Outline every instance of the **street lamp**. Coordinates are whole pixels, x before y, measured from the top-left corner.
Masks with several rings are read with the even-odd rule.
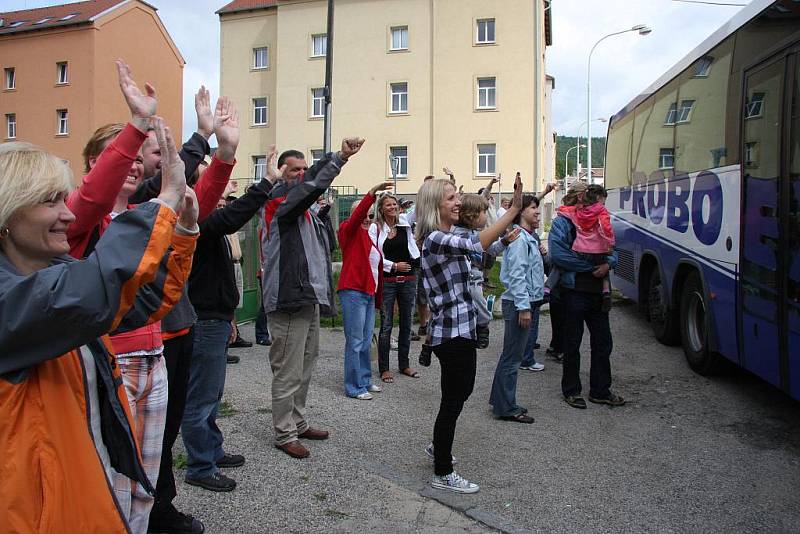
[[[614,32],[604,36],[597,41],[591,49],[588,57],[587,68],[587,143],[588,147],[587,154],[587,175],[590,185],[594,183],[592,175],[592,153],[591,130],[591,57],[596,47],[604,40],[613,36],[635,31],[640,35],[645,36],[651,33],[652,29],[646,25],[640,24],[628,29]]]
[[[578,144],[578,145],[572,147],[568,149],[565,155],[565,173],[564,177],[565,183],[565,190],[567,186],[567,184],[568,168],[567,169],[569,151],[570,152],[573,150],[586,147],[586,145],[582,145]]]
[[[577,139],[576,143],[580,144],[580,139],[581,135],[580,133],[582,129],[587,123],[587,121],[585,121],[579,126],[578,131]],[[579,149],[576,153],[576,169],[579,169],[580,163],[580,153]],[[604,122],[602,123],[608,122],[606,118],[600,117],[593,120],[595,121]],[[576,170],[576,173],[579,173],[579,170]]]

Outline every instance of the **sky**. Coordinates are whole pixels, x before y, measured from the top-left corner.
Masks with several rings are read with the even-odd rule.
[[[630,32],[604,40],[596,49],[592,57],[592,118],[609,118],[741,9],[741,7],[686,3],[673,0],[552,0],[553,44],[546,53],[547,72],[555,78],[555,90],[553,94],[553,128],[558,134],[574,136],[586,117],[586,89],[588,52],[597,40],[610,33],[626,29],[638,24],[646,24],[654,30],[648,36]],[[225,4],[227,0],[147,0],[157,8],[160,17],[185,59],[183,132],[190,132],[195,130],[194,94],[199,86],[204,83],[211,92],[213,102],[219,94],[219,18],[214,12]],[[0,0],[3,11],[42,7],[66,2],[47,0]],[[606,125],[594,121],[592,128],[593,136],[604,135]],[[746,4],[752,0],[708,0],[712,2]],[[491,0],[499,5],[505,0]]]

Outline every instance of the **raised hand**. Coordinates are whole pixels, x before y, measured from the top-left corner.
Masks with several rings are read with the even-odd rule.
[[[177,212],[184,200],[186,187],[186,181],[184,171],[184,164],[178,154],[171,132],[161,117],[153,117],[153,125],[162,157],[161,169],[162,175],[161,191],[158,198]]]
[[[287,166],[285,163],[279,170],[277,166],[278,153],[275,145],[271,145],[268,147],[267,162],[266,179],[274,184],[278,180],[283,178],[284,171],[286,170]]]
[[[131,70],[128,64],[122,58],[115,61],[117,67],[119,83],[121,91],[131,112],[133,125],[143,132],[147,132],[148,120],[156,114],[157,104],[156,93],[154,87],[148,83],[145,83],[145,93],[142,93],[133,79]]]
[[[515,241],[519,237],[521,232],[521,228],[517,227],[512,229],[511,229],[506,232],[502,239],[503,243],[507,246],[511,243]]]
[[[207,140],[214,132],[214,115],[212,112],[210,104],[210,93],[202,84],[195,96],[195,107],[197,119],[197,133],[201,135]]]
[[[239,131],[238,112],[234,103],[226,97],[222,97],[216,106],[219,113],[215,113],[215,132],[218,143],[217,157],[229,163],[233,162],[235,158],[235,153],[238,146],[240,133]],[[220,118],[219,125],[216,124],[218,116]]]
[[[517,173],[514,183],[514,192],[512,198],[511,207],[519,211],[522,209],[523,186],[522,183],[521,178],[519,173]]]
[[[444,166],[442,169],[445,175],[452,176],[454,175],[453,171],[447,166]]]
[[[377,192],[386,190],[394,187],[394,183],[390,181],[385,181],[377,184],[372,187],[369,192],[370,194],[375,195]]]
[[[180,211],[178,223],[186,230],[191,232],[198,231],[197,222],[199,214],[199,206],[196,195],[193,189],[187,187],[185,191],[184,197]]]
[[[340,155],[342,160],[346,161],[353,155],[359,152],[365,141],[364,139],[356,137],[352,137],[350,138],[344,138],[342,142]]]

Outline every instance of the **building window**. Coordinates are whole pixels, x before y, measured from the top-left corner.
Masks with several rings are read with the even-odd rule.
[[[11,67],[12,68],[5,68],[5,89],[15,89],[16,80],[15,73],[15,68]]]
[[[28,21],[15,21],[8,26],[11,28],[15,28],[20,26],[26,23]]]
[[[491,18],[492,19],[483,19],[477,20],[476,29],[476,44],[488,44],[495,43],[495,19]]]
[[[317,118],[324,117],[325,105],[324,88],[313,88],[311,91],[312,102],[311,109],[311,117]]]
[[[744,162],[745,166],[750,167],[756,167],[758,158],[757,147],[757,142],[748,142],[744,144]]]
[[[78,13],[71,13],[59,19],[59,21],[66,21],[71,19],[75,17]]]
[[[659,169],[670,169],[674,168],[674,148],[661,148],[659,151]]]
[[[53,17],[46,17],[34,23],[34,25],[38,25],[43,24],[53,19]]]
[[[714,59],[712,56],[704,56],[699,59],[695,65],[695,70],[694,77],[707,77]]]
[[[310,151],[311,155],[311,164],[312,166],[319,161],[324,157],[324,151],[321,149],[313,149]]]
[[[394,146],[390,148],[390,154],[391,158],[390,160],[392,167],[396,169],[396,175],[400,178],[408,176],[408,151],[407,146]]]
[[[496,109],[496,77],[490,77],[488,78],[478,78],[477,82],[478,92],[478,100],[477,105],[478,109]]]
[[[496,144],[477,144],[477,175],[496,175]]]
[[[327,34],[318,34],[316,35],[312,35],[312,57],[319,57],[327,55]]]
[[[68,62],[58,62],[57,65],[57,84],[68,84]]]
[[[683,100],[678,110],[677,117],[677,122],[680,123],[689,122],[692,109],[695,102],[694,100]]]
[[[253,98],[253,125],[267,125],[267,100],[264,96],[263,98]]]
[[[408,26],[403,26],[401,27],[395,27],[391,28],[391,50],[408,50]]]
[[[258,181],[265,177],[267,173],[267,162],[266,155],[257,155],[252,157],[253,167],[253,173],[254,181]]]
[[[676,121],[677,113],[677,103],[672,103],[669,108],[667,114],[665,118],[664,125],[674,125]]]
[[[747,100],[745,114],[745,118],[748,119],[762,116],[762,111],[765,94],[761,92],[756,92]]]
[[[394,83],[390,84],[391,96],[391,104],[390,113],[408,113],[408,84],[404,82],[402,83]]]
[[[6,114],[7,132],[7,138],[12,139],[16,138],[16,114]]]
[[[57,130],[58,135],[68,135],[68,109],[58,109],[57,112],[58,123]]]
[[[266,47],[253,48],[253,69],[268,69],[268,48]]]

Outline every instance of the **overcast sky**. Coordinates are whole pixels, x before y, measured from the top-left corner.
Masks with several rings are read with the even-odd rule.
[[[610,117],[742,8],[736,7],[683,3],[672,0],[552,0],[553,44],[547,51],[547,71],[557,80],[553,99],[553,127],[560,134],[573,136],[586,117],[586,74],[588,53],[592,45],[604,35],[640,24],[647,24],[654,30],[649,36],[640,36],[634,31],[607,39],[595,49],[592,64],[592,117]],[[209,88],[214,99],[218,96],[219,78],[219,18],[213,13],[228,2],[224,0],[147,0],[153,5],[186,60],[184,76],[184,132],[195,130],[193,95],[202,82]],[[44,0],[1,0],[3,11],[40,7],[64,2]],[[593,135],[604,135],[605,125],[593,123]],[[715,2],[745,4],[751,0],[709,0]],[[499,6],[505,0],[491,0]]]

